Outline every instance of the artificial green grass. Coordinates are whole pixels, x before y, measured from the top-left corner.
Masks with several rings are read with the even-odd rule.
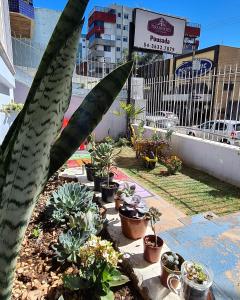
[[[142,160],[135,158],[135,153],[131,147],[125,147],[122,150],[117,159],[117,165],[121,168],[130,176],[147,188],[179,208],[188,215],[196,214],[208,211],[211,211],[218,215],[224,215],[240,211],[240,189],[230,184],[221,181],[207,174],[197,170],[184,166],[182,170],[175,175],[167,175],[165,167],[159,164],[155,169],[150,171],[144,168]]]

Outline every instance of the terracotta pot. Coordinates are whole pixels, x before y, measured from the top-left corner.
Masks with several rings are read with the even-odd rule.
[[[163,264],[162,259],[162,258],[164,254],[161,256],[161,273],[160,278],[161,282],[164,287],[168,288],[167,281],[169,275],[172,274],[181,275],[181,271],[178,271],[172,270],[168,268]],[[172,282],[172,286],[175,288],[177,288],[179,283],[177,280],[174,282]],[[183,257],[177,253],[177,256],[178,254],[180,260],[180,264],[182,264],[184,261]],[[164,253],[170,254],[173,252],[169,251],[167,252]]]
[[[157,237],[157,246],[153,246],[148,244],[147,242],[150,242],[155,244],[156,240],[155,235],[149,235],[145,236],[143,241],[144,245],[144,259],[149,262],[151,263],[155,263],[159,261],[161,251],[163,244],[163,240],[159,237]]]
[[[120,217],[121,221],[122,232],[127,238],[135,240],[138,239],[143,238],[145,234],[148,224],[149,221],[144,217],[139,219],[131,218],[129,218],[123,215],[119,212]]]
[[[116,196],[115,197],[114,201],[115,199],[115,210],[117,210],[118,211],[120,207],[123,202],[120,197]]]

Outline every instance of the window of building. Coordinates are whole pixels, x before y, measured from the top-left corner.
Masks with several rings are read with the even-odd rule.
[[[121,29],[121,24],[117,24],[117,29]]]
[[[125,35],[123,38],[123,42],[128,42],[128,39]]]
[[[123,30],[128,30],[128,25],[123,25]]]
[[[121,36],[117,36],[116,39],[117,41],[121,41]]]
[[[104,51],[107,52],[111,52],[111,46],[104,45]]]
[[[121,18],[121,13],[118,13],[118,17]]]
[[[120,52],[121,50],[120,46],[119,48],[118,46],[116,49],[117,52]]]
[[[128,19],[129,17],[129,15],[128,14],[124,14],[124,19]]]

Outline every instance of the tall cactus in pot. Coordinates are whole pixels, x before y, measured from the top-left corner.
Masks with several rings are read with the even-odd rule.
[[[38,198],[48,179],[77,149],[80,143],[92,132],[108,109],[122,88],[132,68],[131,62],[119,67],[102,80],[86,97],[71,119],[68,125],[59,137],[64,114],[68,107],[71,96],[72,76],[74,69],[77,48],[82,25],[82,18],[89,0],[69,0],[61,16],[49,43],[33,82],[23,109],[11,127],[3,143],[0,147],[0,300],[10,299],[17,258],[25,231]]]

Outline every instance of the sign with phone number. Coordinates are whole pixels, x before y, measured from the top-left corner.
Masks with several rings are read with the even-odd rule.
[[[161,45],[150,43],[148,43],[144,42],[144,48],[149,49],[155,50],[159,50],[165,52],[174,53],[175,49],[174,47],[164,46],[166,45]]]
[[[133,46],[138,49],[145,50],[152,50],[158,52],[164,52],[174,54],[182,54],[183,48],[183,43],[185,30],[186,20],[181,18],[165,15],[160,14],[145,10],[137,8],[135,11],[135,30],[134,41]]]

